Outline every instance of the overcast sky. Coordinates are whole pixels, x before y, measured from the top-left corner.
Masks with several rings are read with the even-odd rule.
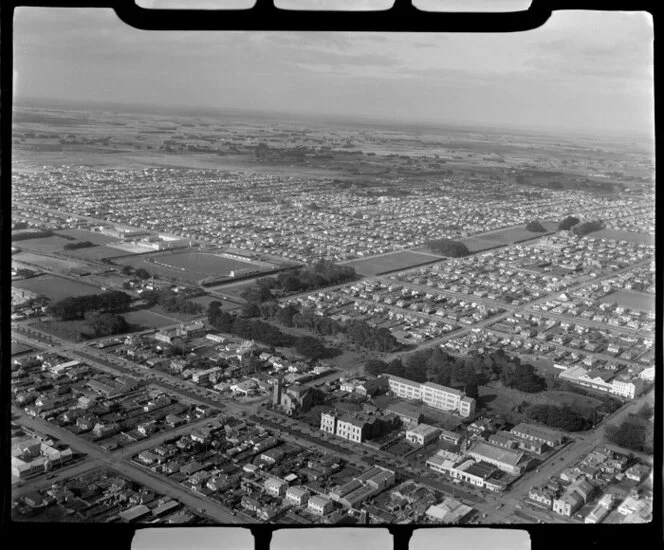
[[[453,34],[257,32],[191,32],[141,31],[123,24],[111,10],[18,8],[15,17],[14,88],[17,98],[49,98],[182,106],[232,108],[369,117],[475,125],[516,126],[617,135],[651,135],[653,130],[652,21],[647,13],[571,11],[554,13],[544,26],[529,32],[503,34]]]

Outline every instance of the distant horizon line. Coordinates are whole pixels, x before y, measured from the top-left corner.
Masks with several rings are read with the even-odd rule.
[[[626,138],[636,141],[654,143],[655,134],[615,133],[557,127],[543,128],[513,124],[498,125],[494,123],[483,125],[478,122],[446,121],[430,121],[417,118],[410,119],[394,118],[387,115],[345,115],[338,113],[328,113],[308,111],[290,112],[276,109],[266,110],[244,107],[220,106],[200,106],[165,104],[150,104],[146,103],[88,99],[52,98],[33,96],[13,97],[13,107],[25,103],[37,103],[44,107],[49,104],[112,109],[127,109],[131,111],[142,110],[146,114],[161,114],[165,111],[175,116],[218,116],[226,114],[242,114],[264,116],[270,118],[292,117],[301,119],[308,118],[350,124],[359,124],[363,122],[376,125],[388,126],[397,124],[404,127],[418,127],[441,130],[448,128],[466,131],[481,131],[494,133],[509,130],[562,139],[566,139],[566,134],[571,134],[575,137],[597,140],[601,142],[612,141],[618,138]]]

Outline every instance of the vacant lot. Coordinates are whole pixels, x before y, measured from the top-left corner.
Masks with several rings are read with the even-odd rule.
[[[637,244],[642,243],[652,245],[654,246],[654,234],[640,233],[608,228],[590,233],[588,237],[600,239],[600,238],[620,241],[621,240],[631,243]]]
[[[388,272],[405,269],[428,263],[440,261],[441,257],[412,251],[401,251],[393,253],[366,259],[354,260],[345,264],[352,267],[359,273],[363,275],[377,275]]]
[[[41,275],[33,278],[14,282],[13,285],[18,288],[31,291],[43,296],[55,302],[68,297],[96,294],[101,292],[100,288],[80,282],[67,279],[53,275]]]
[[[629,291],[617,291],[604,298],[603,301],[617,304],[620,306],[639,311],[654,311],[655,307],[655,298],[652,294]]]

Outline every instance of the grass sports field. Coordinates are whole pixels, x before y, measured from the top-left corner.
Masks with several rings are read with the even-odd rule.
[[[217,255],[217,254],[201,252],[185,252],[183,253],[160,257],[157,261],[168,266],[189,271],[203,277],[215,275],[229,275],[231,271],[250,270],[258,269],[256,265],[231,258]]]
[[[354,260],[345,264],[351,266],[360,274],[370,276],[398,270],[406,269],[411,267],[442,260],[437,256],[411,251],[401,251],[366,259]]]
[[[266,270],[261,266],[207,252],[181,252],[173,254],[130,256],[118,259],[117,263],[123,265],[130,265],[135,268],[143,268],[159,277],[171,279],[176,279],[191,283],[195,283],[208,277],[218,277],[229,276],[232,270],[238,276],[250,271],[260,272]]]
[[[100,293],[101,289],[95,286],[79,282],[52,275],[45,274],[32,278],[13,282],[14,287],[31,291],[44,296],[54,302],[69,297],[96,294]]]

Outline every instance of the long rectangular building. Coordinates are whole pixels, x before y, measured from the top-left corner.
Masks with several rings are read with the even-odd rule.
[[[389,389],[397,396],[408,399],[420,400],[424,403],[432,407],[440,410],[456,412],[461,416],[466,418],[470,418],[474,417],[476,404],[474,398],[467,397],[462,391],[431,382],[421,383],[416,382],[400,377],[392,375],[387,375],[389,382]]]

